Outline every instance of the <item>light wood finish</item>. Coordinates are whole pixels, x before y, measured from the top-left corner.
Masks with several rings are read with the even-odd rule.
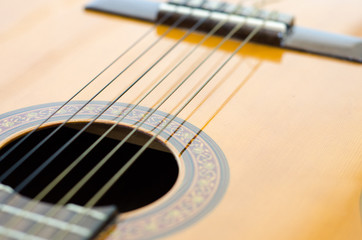
[[[323,239],[362,239],[362,229],[359,206],[362,181],[362,65],[323,57],[251,44],[246,46],[180,116],[203,130],[217,142],[227,157],[230,168],[230,184],[222,201],[211,213],[191,226],[168,237],[174,239],[276,239],[280,240]],[[149,28],[151,24],[124,18],[86,12],[82,8],[88,0],[35,0],[29,1],[13,0],[1,2],[0,11],[0,113],[38,104],[66,100]],[[296,15],[297,25],[362,37],[361,0],[281,0],[268,3],[265,7]],[[181,31],[175,31],[117,82],[112,89],[99,96],[98,100],[109,100],[127,86],[150,63],[182,35]],[[169,57],[139,85],[123,98],[122,102],[131,102],[160,77],[200,39],[200,35],[194,34]],[[161,110],[171,112],[189,95],[192,85],[197,85],[237,46],[237,42],[229,41],[208,63],[179,94],[175,95]],[[196,56],[173,75],[172,79],[167,83],[143,105],[152,107],[166,91],[168,86],[173,86],[179,77],[183,76],[215,46],[220,39],[215,37],[202,47]],[[149,43],[159,37],[166,28],[160,27],[145,40],[138,48],[123,59],[88,90],[76,99],[87,99]]]

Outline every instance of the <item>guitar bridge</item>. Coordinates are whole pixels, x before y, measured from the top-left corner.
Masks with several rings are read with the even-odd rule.
[[[153,22],[157,22],[161,19],[165,17],[165,24],[174,24],[178,19],[183,18],[183,21],[179,21],[178,27],[189,28],[201,19],[204,21],[197,29],[197,31],[209,32],[215,25],[221,22],[225,22],[222,27],[214,33],[223,36],[227,34],[236,26],[242,26],[232,37],[238,39],[244,39],[254,28],[260,28],[260,31],[253,37],[251,41],[274,46],[337,58],[362,63],[362,39],[356,37],[324,32],[296,26],[294,24],[294,18],[286,14],[266,11],[251,7],[246,7],[228,3],[222,3],[206,0],[172,0],[166,3],[146,0],[94,0],[86,6],[86,9],[100,11]]]
[[[205,20],[196,30],[208,33],[219,23],[223,22],[222,26],[219,30],[215,32],[215,35],[225,36],[237,26],[241,26],[237,32],[232,37],[240,40],[245,39],[256,27],[261,27],[260,31],[254,36],[253,41],[266,44],[279,46],[284,37],[287,33],[288,29],[293,25],[294,18],[292,16],[275,12],[271,12],[251,7],[245,7],[234,4],[210,1],[196,0],[186,1],[188,0],[173,0],[166,3],[160,3],[159,12],[157,17],[157,21],[162,20],[165,16],[169,16],[164,23],[168,25],[174,24],[178,19],[182,18],[184,19],[177,27],[190,28],[200,21]]]

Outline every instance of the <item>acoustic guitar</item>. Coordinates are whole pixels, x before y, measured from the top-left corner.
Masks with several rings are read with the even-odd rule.
[[[179,17],[167,26],[168,14],[154,23],[84,9],[89,0],[15,0],[1,2],[0,43],[0,183],[0,239],[175,239],[309,239],[362,239],[360,200],[362,184],[362,66],[356,59],[328,56],[262,44],[251,33],[261,30],[275,11],[294,17],[294,25],[356,38],[362,38],[361,0],[317,0],[242,1],[243,5],[261,7],[271,14],[259,19],[262,26],[251,29],[245,40],[234,39],[230,29],[216,36],[209,34],[213,27],[203,33],[194,25],[179,27],[183,19]],[[325,51],[323,44],[315,50]]]

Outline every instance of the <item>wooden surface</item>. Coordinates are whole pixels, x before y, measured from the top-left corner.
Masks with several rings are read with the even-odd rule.
[[[203,130],[216,141],[227,157],[230,169],[230,184],[222,201],[211,213],[186,229],[168,236],[173,239],[319,239],[362,239],[362,229],[359,205],[362,183],[362,65],[323,57],[251,44],[246,46],[180,116]],[[66,100],[106,66],[119,54],[150,28],[151,24],[123,18],[82,11],[87,0],[36,0],[28,1],[15,0],[0,3],[0,14],[0,113],[38,104]],[[303,0],[281,0],[266,3],[267,9],[275,9],[295,15],[297,25],[362,37],[361,0]],[[182,36],[183,32],[175,30],[123,76],[112,88],[99,96],[96,100],[111,100],[162,53]],[[191,82],[181,89],[161,110],[172,113],[191,93],[192,86],[198,86],[239,43],[230,40],[193,78]],[[139,85],[123,98],[122,102],[135,102],[135,98],[144,92],[201,39],[201,35],[194,34],[143,80],[143,84]],[[179,78],[186,75],[221,39],[216,37],[211,39],[199,49],[198,53],[179,70],[154,94],[143,105],[154,106],[167,91]],[[135,50],[128,54],[95,84],[75,99],[86,100],[151,42],[159,37],[166,28],[160,26]]]

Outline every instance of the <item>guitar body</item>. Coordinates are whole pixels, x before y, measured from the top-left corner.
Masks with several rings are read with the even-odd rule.
[[[193,220],[180,229],[175,229],[162,236],[173,239],[275,239],[281,240],[324,239],[362,239],[362,228],[360,212],[360,200],[362,185],[362,71],[361,64],[255,44],[247,44],[185,109],[178,117],[185,120],[205,132],[218,146],[227,160],[228,170],[228,181],[227,188],[216,205],[200,218]],[[39,0],[25,1],[15,0],[2,3],[0,29],[0,114],[27,107],[67,100],[142,35],[153,26],[149,23],[82,10],[88,0]],[[264,7],[295,15],[298,25],[326,31],[362,37],[361,0],[338,1],[310,0],[282,0],[268,3]],[[111,101],[150,66],[185,33],[180,30],[174,30],[123,75],[111,87],[97,97],[97,101]],[[160,111],[173,114],[192,93],[232,52],[238,45],[238,41],[228,41],[174,96],[161,107]],[[133,103],[170,69],[202,38],[202,34],[192,34],[137,85],[118,102]],[[153,94],[140,105],[153,108],[173,85],[183,78],[217,45],[221,38],[212,37]],[[160,26],[74,100],[87,100],[119,72],[153,41],[166,31],[168,27]],[[127,219],[158,206],[170,196],[166,194],[163,198],[143,208],[121,215],[115,225],[101,237],[107,239],[122,239],[122,233],[117,232],[117,226]],[[6,139],[0,139],[3,145],[23,133],[24,129]]]

